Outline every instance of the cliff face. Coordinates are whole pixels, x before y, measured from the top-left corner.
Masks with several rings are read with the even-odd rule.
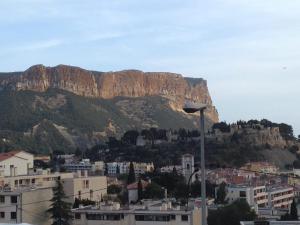
[[[218,114],[212,102],[208,89],[206,80],[200,79],[184,78],[181,74],[167,73],[159,73],[145,72],[134,70],[128,70],[116,72],[98,72],[86,70],[76,67],[61,65],[54,67],[46,67],[42,65],[35,65],[18,75],[13,74],[4,76],[0,79],[0,89],[24,90],[28,90],[40,92],[44,92],[50,88],[55,88],[71,92],[78,95],[83,96],[96,98],[111,99],[118,96],[129,97],[134,97],[153,96],[157,95],[165,97],[170,100],[169,105],[175,110],[180,111],[185,99],[193,100],[208,104],[208,109],[205,115],[213,122],[218,122]]]

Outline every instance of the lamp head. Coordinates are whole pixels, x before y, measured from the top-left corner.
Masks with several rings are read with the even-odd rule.
[[[186,101],[184,106],[183,109],[186,113],[194,113],[198,111],[203,110],[207,108],[207,105],[206,104],[191,102],[193,101]]]

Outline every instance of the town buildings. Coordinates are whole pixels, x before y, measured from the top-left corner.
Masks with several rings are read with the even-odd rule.
[[[30,154],[23,151],[12,151],[14,152],[0,154],[0,160],[2,168],[0,179],[0,223],[27,223],[32,224],[47,225],[51,224],[51,217],[46,212],[50,207],[50,200],[53,196],[52,188],[55,187],[57,180],[61,180],[68,202],[73,203],[75,198],[88,199],[96,201],[100,201],[102,196],[106,194],[107,184],[106,176],[89,176],[88,171],[79,171],[76,173],[51,173],[50,170],[37,169],[33,169],[33,156]]]

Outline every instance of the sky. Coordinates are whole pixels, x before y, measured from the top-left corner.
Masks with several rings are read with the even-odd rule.
[[[47,66],[62,64],[72,65],[99,71],[113,71],[127,69],[138,69],[146,71],[164,71],[180,73],[190,77],[201,77],[207,80],[213,101],[218,110],[221,121],[232,122],[239,120],[258,119],[266,118],[275,122],[283,122],[293,125],[296,135],[300,134],[299,100],[300,92],[300,1],[294,0],[177,0],[0,0],[0,72],[21,71],[35,64],[43,64]]]

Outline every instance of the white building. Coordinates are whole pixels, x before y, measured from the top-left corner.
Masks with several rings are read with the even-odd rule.
[[[201,225],[201,213],[199,209],[195,208],[192,210],[186,210],[179,207],[172,207],[171,203],[164,203],[160,201],[155,202],[146,202],[142,205],[136,206],[132,206],[125,208],[121,208],[119,204],[115,203],[108,204],[97,207],[86,207],[82,208],[74,209],[72,211],[74,215],[73,225],[105,225],[109,224],[120,225]]]
[[[269,189],[268,190],[268,205],[269,207],[278,208],[289,208],[294,198],[294,191],[292,187],[274,187]]]
[[[268,203],[268,194],[266,191],[266,187],[264,186],[260,186],[254,187],[250,186],[234,185],[235,186],[231,186],[227,187],[227,193],[226,198],[230,204],[237,200],[242,199],[246,200],[250,206],[252,206],[256,205],[259,207],[266,207]]]
[[[134,202],[136,202],[138,199],[138,182],[134,182],[134,183],[127,185],[128,195],[128,201],[129,203]],[[149,183],[143,180],[141,180],[143,191],[147,187]]]
[[[182,166],[178,165],[172,165],[168,166],[165,166],[160,168],[160,172],[163,173],[172,173],[174,169],[175,168],[178,174],[182,174]]]
[[[107,166],[107,170],[109,175],[117,175],[117,171],[119,170],[119,174],[128,174],[129,172],[130,162],[111,162],[106,164]],[[136,175],[145,174],[146,172],[150,172],[154,170],[154,166],[153,163],[141,163],[133,162],[133,164],[135,172]]]
[[[250,206],[257,205],[258,207],[279,208],[288,208],[292,202],[294,197],[294,191],[292,187],[275,187],[267,188],[264,186],[259,186],[255,187],[249,186],[236,185],[227,187],[227,194],[226,198],[230,204],[231,203],[239,199],[245,199]]]
[[[66,171],[71,172],[76,172],[80,170],[81,171],[91,171],[92,169],[92,165],[89,159],[83,159],[83,160],[79,162],[75,162],[65,163],[64,165],[64,169],[65,167]]]
[[[31,154],[24,151],[10,151],[12,152],[2,153],[0,155],[0,176],[4,176],[4,177],[8,176],[12,176],[27,175],[32,167],[33,169],[33,164],[34,156]]]

